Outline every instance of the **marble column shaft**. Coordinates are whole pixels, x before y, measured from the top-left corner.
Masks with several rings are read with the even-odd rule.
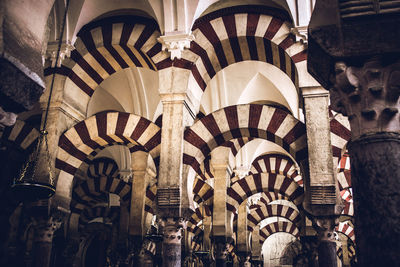
[[[399,104],[400,90],[400,54],[383,55],[361,60],[355,65],[344,62],[336,62],[334,86],[330,89],[332,106],[334,110],[341,113],[349,118],[352,136],[348,146],[350,158],[353,193],[356,244],[357,255],[359,266],[397,266],[400,261],[400,232],[399,228],[400,200],[400,171],[400,125]]]

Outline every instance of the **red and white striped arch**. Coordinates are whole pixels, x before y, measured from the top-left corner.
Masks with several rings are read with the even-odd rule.
[[[298,211],[286,205],[278,204],[271,204],[255,209],[251,209],[247,216],[248,222],[248,230],[251,231],[263,220],[270,217],[282,217],[287,219],[296,224],[300,221],[301,217]]]
[[[297,70],[300,66],[305,67],[305,61],[307,56],[304,45],[295,42],[295,38],[290,32],[291,24],[285,20],[266,14],[260,14],[261,9],[257,11],[253,10],[246,11],[246,7],[232,8],[219,11],[199,19],[194,25],[192,30],[196,40],[192,42],[190,49],[183,53],[183,61],[195,63],[190,68],[194,79],[199,86],[199,90],[204,91],[210,80],[222,69],[232,64],[247,60],[255,60],[269,63],[280,69],[290,77],[296,86],[298,83]]]
[[[338,113],[335,112],[329,108],[330,124],[331,136],[332,150],[334,161],[338,163],[341,158],[343,153],[345,152],[346,146],[351,137],[350,125],[347,118]]]
[[[346,222],[340,222],[338,226],[336,227],[336,231],[341,233],[348,237],[355,245],[355,239],[354,228],[350,225],[348,221],[344,221]]]
[[[277,192],[263,192],[262,194],[261,192],[261,197],[257,203],[260,206],[264,205],[268,205],[271,202],[277,200],[288,200],[288,197]]]
[[[151,214],[155,214],[154,209],[154,202],[156,197],[157,191],[157,185],[155,184],[151,186],[146,190],[145,201],[145,208],[144,206],[145,211],[151,213]]]
[[[260,237],[259,243],[263,244],[266,239],[270,236],[275,233],[282,232],[288,233],[292,235],[297,238],[299,238],[300,234],[298,227],[294,223],[287,221],[280,221],[276,222],[265,225],[265,227],[261,228],[259,233]]]
[[[339,185],[339,189],[342,190],[347,189],[352,187],[351,180],[351,173],[350,158],[347,152],[347,150],[340,159],[337,171],[338,171],[337,176],[338,181]]]
[[[344,204],[344,208],[341,214],[341,215],[346,216],[348,216],[353,217],[354,215],[354,206],[353,202],[346,202],[345,200]]]
[[[194,200],[199,204],[202,203],[206,205],[212,205],[214,191],[212,187],[206,182],[200,179],[196,178],[194,182],[193,189]]]
[[[65,90],[75,96],[80,96],[81,106],[86,107],[97,86],[114,73],[120,70],[134,66],[155,70],[157,69],[154,63],[150,58],[149,53],[153,54],[161,52],[161,45],[156,41],[160,34],[157,23],[153,20],[140,17],[128,16],[106,18],[90,23],[82,28],[74,45],[75,49],[71,52],[71,56],[63,61],[61,68],[52,68],[50,67],[45,70],[45,75],[49,75],[55,72],[58,74],[66,76]]]
[[[81,212],[79,219],[79,228],[83,228],[86,225],[92,220],[98,218],[107,218],[108,221],[113,222],[119,219],[120,211],[120,207],[113,207],[99,206],[95,206],[97,207],[87,208]]]
[[[281,194],[286,196],[288,200],[293,202],[296,206],[302,203],[304,195],[304,189],[291,179],[279,174],[262,173],[247,176],[239,180],[233,184],[228,188],[227,192],[228,196],[227,203],[227,209],[235,213],[241,203],[249,197],[256,193],[265,192],[277,192]]]
[[[251,104],[226,107],[214,112],[202,118],[185,131],[184,136],[185,143],[184,146],[183,163],[187,165],[185,175],[189,172],[188,168],[192,167],[196,172],[200,172],[200,165],[213,149],[233,139],[244,137],[249,137],[266,139],[279,145],[287,151],[299,162],[307,158],[306,130],[304,124],[285,111],[276,108],[263,105]]]
[[[80,183],[78,183],[74,186],[72,194],[71,209],[72,213],[81,213],[85,207],[94,205],[98,202],[97,198],[105,194],[111,193],[115,194],[119,196],[122,202],[129,201],[130,197],[131,185],[118,178],[107,176],[101,176],[95,178],[86,180]]]
[[[115,161],[109,158],[97,158],[91,162],[87,171],[87,176],[90,178],[95,178],[101,176],[107,176],[116,177],[120,174],[118,174],[119,169],[118,166]]]
[[[21,120],[16,120],[16,122],[13,126],[5,127],[3,131],[0,132],[0,137],[3,142],[6,143],[10,142],[14,144],[22,150],[32,150],[34,146],[35,142],[39,136],[39,131],[35,128],[27,123]]]
[[[280,154],[266,154],[258,157],[253,161],[249,174],[263,173],[264,172],[281,174],[293,179],[295,181],[301,186],[303,186],[303,180],[296,167],[296,165],[291,158]]]
[[[110,144],[119,143],[132,143],[140,146],[151,155],[157,166],[158,165],[160,150],[161,132],[159,127],[150,121],[137,115],[119,112],[101,112],[77,124],[60,136],[58,147],[58,154],[56,160],[56,166],[60,171],[57,186],[56,194],[67,201],[71,198],[72,183],[74,175],[80,166],[89,156],[92,152],[101,147]]]

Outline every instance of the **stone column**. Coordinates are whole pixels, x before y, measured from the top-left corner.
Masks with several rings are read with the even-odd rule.
[[[304,206],[306,211],[316,223],[314,225],[317,229],[320,243],[318,251],[320,267],[337,266],[335,243],[327,242],[327,236],[332,234],[323,232],[325,228],[333,231],[334,227],[335,218],[339,216],[343,208],[336,180],[336,166],[332,155],[332,151],[330,127],[328,105],[329,107],[329,92],[321,87],[306,87],[301,89],[304,99],[304,106],[307,132],[309,176],[305,180],[305,190],[306,194]]]
[[[187,123],[188,111],[185,104],[188,80],[190,71],[174,67],[170,67],[159,71],[159,90],[163,108],[161,138],[162,141],[161,146],[157,196],[157,202],[158,206],[157,213],[158,217],[162,222],[165,235],[163,245],[163,266],[180,266],[181,262],[181,245],[182,237],[181,228],[185,225],[181,218],[188,218],[191,214],[188,206],[182,203],[188,203],[187,196],[187,190],[182,185],[184,183],[182,175],[183,161],[183,138],[184,128]]]
[[[52,215],[50,212],[48,200],[44,200],[33,203],[28,204],[26,206],[28,214],[31,218],[34,231],[34,235],[32,248],[33,254],[33,267],[50,267],[53,237],[54,233],[61,225],[63,217],[60,212],[55,212]]]
[[[132,188],[130,205],[129,222],[129,234],[134,255],[134,260],[138,266],[142,266],[142,262],[140,260],[140,252],[142,248],[143,236],[145,233],[144,225],[145,217],[145,208],[144,210],[145,202],[146,188],[148,183],[146,173],[147,165],[148,153],[142,151],[138,151],[131,154],[132,161],[131,165],[133,177],[132,182]]]
[[[330,218],[322,218],[320,217],[313,220],[313,225],[317,232],[319,244],[318,242],[318,263],[320,267],[337,267],[337,263],[336,244],[334,232],[335,226],[338,222],[334,219]]]
[[[226,207],[227,199],[227,191],[230,181],[229,152],[229,148],[223,147],[216,147],[211,153],[211,165],[213,169],[214,179],[213,215],[212,218],[212,235],[217,266],[226,266],[226,262],[228,253],[228,246],[232,239],[233,230],[231,224],[231,216],[228,216],[228,212]]]
[[[261,226],[257,225],[253,228],[253,232],[251,234],[251,259],[253,263],[254,266],[262,266],[263,264],[261,255],[262,249],[262,244],[260,244],[260,237],[259,235],[260,227]]]
[[[204,232],[203,239],[203,250],[211,253],[212,245],[211,241],[212,221],[212,217],[205,214],[203,214],[204,218],[203,219]],[[211,258],[211,257],[210,253],[206,258],[204,260],[207,267]]]
[[[348,116],[351,128],[352,136],[348,148],[351,161],[352,184],[354,196],[355,216],[355,232],[357,243],[357,255],[360,266],[394,266],[400,263],[400,232],[399,228],[400,200],[400,133],[399,117],[400,73],[400,54],[383,57],[376,57],[358,62],[357,66],[348,65],[343,62],[337,62],[335,66],[335,84],[331,91],[331,100],[334,110]]]
[[[248,234],[247,226],[248,226],[247,218],[248,210],[247,201],[243,201],[239,207],[238,212],[237,227],[238,225],[237,234],[237,253],[239,257],[240,262],[240,266],[245,266],[245,262],[249,261],[247,259],[250,254]]]
[[[162,229],[163,237],[162,251],[163,265],[165,267],[173,267],[171,266],[177,267],[181,266],[181,253],[182,231],[185,225],[183,219],[179,219],[175,220],[175,219],[168,218],[160,221],[160,225]]]

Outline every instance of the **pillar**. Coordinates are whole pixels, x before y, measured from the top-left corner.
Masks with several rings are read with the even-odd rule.
[[[228,212],[226,207],[227,199],[227,191],[230,181],[229,152],[229,148],[223,147],[216,147],[211,153],[211,165],[213,169],[214,179],[213,215],[212,218],[212,236],[214,247],[216,262],[216,266],[226,266],[226,262],[228,253],[228,248],[233,239],[232,238],[233,231],[231,223],[231,216],[228,216]],[[229,215],[234,215],[230,213]]]
[[[59,229],[61,225],[63,218],[63,214],[59,212],[53,212],[53,214],[50,213],[49,204],[48,200],[36,201],[38,202],[26,204],[27,212],[31,219],[34,231],[34,235],[32,247],[33,257],[33,267],[51,267],[51,260],[53,237],[55,231]]]
[[[185,223],[183,219],[174,219],[168,218],[160,221],[160,225],[162,228],[163,237],[162,250],[162,259],[163,261],[162,266],[165,267],[173,266],[177,267],[181,266],[181,247],[182,239],[184,224]]]
[[[131,154],[132,184],[132,188],[130,204],[129,221],[129,237],[134,255],[134,261],[139,265],[137,266],[142,266],[143,262],[141,262],[140,253],[143,244],[143,236],[145,233],[145,202],[146,190],[148,182],[146,171],[147,165],[148,153],[141,151],[137,151]]]
[[[313,220],[313,225],[317,232],[318,240],[318,249],[317,247],[318,255],[318,263],[320,267],[337,267],[337,263],[336,244],[334,232],[335,226],[337,223],[335,219],[329,218],[324,218],[318,217]]]
[[[249,261],[247,259],[250,254],[248,234],[247,226],[248,226],[247,218],[248,210],[248,202],[244,200],[239,207],[238,212],[237,227],[238,225],[237,234],[237,253],[239,257],[240,262],[240,266],[245,266],[245,263]]]
[[[254,266],[263,266],[263,263],[261,255],[262,249],[262,244],[260,244],[260,234],[259,236],[260,227],[261,226],[257,225],[253,228],[253,232],[251,234],[251,259],[253,263]]]
[[[182,186],[186,177],[182,177],[183,159],[183,138],[184,128],[190,120],[188,117],[189,112],[185,104],[187,87],[190,71],[174,67],[170,67],[159,71],[159,89],[163,110],[162,120],[160,161],[157,194],[157,202],[158,206],[157,215],[164,233],[163,248],[163,266],[181,266],[182,227],[186,226],[185,222],[191,214],[189,209],[187,195],[187,189]]]
[[[399,170],[400,166],[399,102],[400,86],[400,54],[374,57],[363,60],[354,65],[338,61],[335,66],[335,84],[331,90],[331,101],[334,109],[349,118],[352,136],[348,146],[349,153],[351,160],[351,169],[353,193],[353,198],[355,209],[355,233],[357,244],[357,255],[360,266],[394,266],[400,263],[400,232],[399,228],[400,200],[400,174]]]
[[[208,214],[203,214],[204,217],[203,222],[204,229],[203,242],[203,251],[208,251],[210,254],[209,254],[201,259],[205,267],[206,266],[210,266],[211,262],[211,245],[212,247],[211,241],[212,221],[212,217],[207,215]]]
[[[331,136],[328,105],[329,107],[329,92],[321,87],[303,87],[302,92],[304,100],[304,108],[307,133],[308,153],[308,164],[309,174],[305,182],[305,190],[306,194],[305,201],[305,209],[315,223],[313,225],[317,230],[319,241],[318,253],[319,257],[319,266],[324,267],[337,266],[336,251],[335,243],[330,240],[335,224],[337,218],[343,209],[337,184],[336,177],[336,166],[332,154]]]

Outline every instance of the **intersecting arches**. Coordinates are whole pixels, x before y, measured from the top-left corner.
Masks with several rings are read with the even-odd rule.
[[[58,147],[58,154],[56,160],[56,166],[60,171],[56,189],[56,196],[59,197],[63,204],[69,207],[69,202],[71,198],[73,177],[80,166],[89,156],[94,151],[110,144],[124,144],[128,143],[137,145],[150,154],[157,166],[159,161],[161,134],[160,128],[156,125],[145,118],[132,114],[117,112],[102,112],[91,117],[77,124],[60,136]]]
[[[74,44],[75,48],[71,53],[71,57],[65,60],[60,68],[48,68],[44,71],[46,76],[56,72],[56,73],[67,77],[64,89],[66,100],[75,104],[78,109],[85,114],[88,103],[96,88],[100,84],[111,75],[119,70],[131,67],[138,67],[153,70],[157,68],[148,53],[155,54],[161,51],[161,45],[156,41],[160,34],[157,23],[151,19],[134,16],[119,16],[106,18],[92,22],[84,26],[77,35],[78,37]]]
[[[249,197],[256,193],[265,192],[278,192],[283,195],[287,197],[289,201],[292,201],[295,205],[299,205],[303,201],[304,195],[304,189],[291,179],[279,174],[262,173],[247,176],[239,180],[229,187],[227,191],[228,196],[227,203],[227,209],[234,213],[236,212],[241,203]]]
[[[301,217],[298,211],[288,206],[280,204],[271,204],[255,209],[250,210],[247,216],[248,222],[248,230],[253,232],[253,228],[257,225],[263,220],[270,217],[280,217],[285,218],[296,224],[300,221]]]
[[[185,131],[184,136],[184,152],[183,156],[184,170],[184,186],[183,201],[192,201],[193,182],[193,178],[189,177],[190,171],[200,172],[200,165],[213,149],[232,139],[243,137],[251,137],[265,139],[279,145],[295,158],[297,162],[301,162],[307,158],[306,130],[304,124],[285,111],[280,109],[263,105],[251,104],[225,107],[202,118]]]
[[[279,222],[274,222],[266,225],[262,228],[260,228],[260,239],[259,241],[262,245],[266,239],[270,236],[275,233],[281,232],[288,233],[292,235],[297,238],[299,238],[300,234],[299,228],[293,223],[289,221],[277,221]]]
[[[194,63],[190,68],[192,75],[190,80],[197,85],[197,91],[192,94],[197,95],[201,95],[207,86],[210,80],[222,69],[234,63],[251,60],[254,61],[266,62],[278,68],[290,78],[294,84],[298,85],[298,78],[297,69],[301,64],[305,65],[306,55],[305,47],[299,43],[296,44],[294,36],[290,32],[291,24],[288,17],[280,16],[279,12],[271,14],[270,10],[252,6],[248,8],[242,6],[226,9],[221,9],[198,19],[195,23],[192,30],[196,40],[192,42],[189,50],[183,53],[183,60]]]
[[[281,174],[291,178],[295,181],[301,186],[303,185],[303,180],[297,169],[295,164],[290,157],[285,156],[281,154],[277,154],[273,153],[274,154],[265,154],[258,157],[253,161],[250,171],[250,174],[260,173],[264,172]]]

